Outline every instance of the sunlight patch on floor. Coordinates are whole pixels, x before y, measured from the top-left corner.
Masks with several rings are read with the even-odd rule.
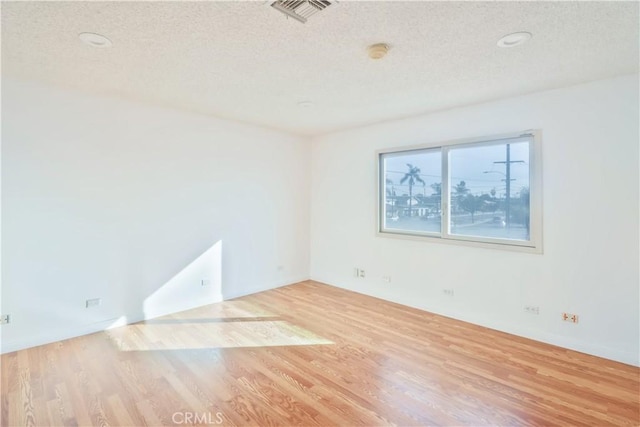
[[[278,315],[267,310],[256,304],[242,300],[230,300],[216,303],[193,309],[186,312],[180,313],[179,318],[184,319],[210,317],[222,319],[237,318],[276,318]]]
[[[281,320],[262,320],[226,321],[214,318],[206,319],[200,319],[192,323],[187,319],[159,319],[160,323],[141,323],[106,331],[112,341],[120,351],[148,351],[225,348],[320,345],[333,344],[330,340],[325,339],[305,329]]]

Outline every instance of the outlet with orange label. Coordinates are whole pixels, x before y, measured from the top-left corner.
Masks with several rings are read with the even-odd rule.
[[[569,313],[562,313],[562,317],[563,321],[566,321],[574,323],[578,323],[579,317],[578,315]]]

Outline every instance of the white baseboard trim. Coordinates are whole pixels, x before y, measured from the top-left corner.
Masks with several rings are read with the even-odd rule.
[[[640,362],[637,354],[607,347],[569,337],[551,333],[543,330],[505,323],[498,320],[490,319],[479,319],[456,312],[449,313],[435,313],[492,329],[515,335],[536,341],[554,345],[562,348],[592,355],[634,366],[640,366]]]
[[[189,310],[207,305],[223,301],[223,297],[221,293],[219,293],[215,295],[214,294],[213,298],[205,302],[196,301],[192,304],[185,304],[181,306],[175,306],[155,307],[151,309],[145,311],[143,320],[146,320],[177,313]]]
[[[223,300],[227,300],[249,295],[269,290],[278,288],[309,280],[309,276],[305,276],[301,277],[296,277],[284,280],[270,285],[266,285],[257,287],[252,287],[244,288],[241,290],[233,290],[223,291]]]
[[[3,339],[0,344],[0,354],[8,353],[20,350],[74,338],[115,328],[148,320],[167,315],[173,314],[222,301],[222,294],[215,295],[214,301],[209,301],[202,303],[191,304],[187,306],[175,307],[168,307],[156,309],[149,313],[137,313],[130,316],[124,315],[102,321],[80,326],[75,326],[74,328],[62,331],[49,332],[45,336],[44,334],[22,338],[17,340],[7,341]]]
[[[8,341],[3,339],[1,345],[0,354],[3,354],[25,349],[39,346],[95,333],[110,329],[113,325],[120,326],[131,323],[135,323],[144,320],[142,316],[131,318],[123,316],[120,318],[114,318],[82,326],[77,326],[72,329],[62,331],[50,332],[45,335],[30,336],[16,340]],[[122,317],[127,319],[126,324],[121,321]]]
[[[611,348],[561,335],[554,334],[543,330],[505,323],[499,320],[483,318],[456,311],[444,311],[413,303],[408,303],[399,299],[391,299],[372,293],[368,293],[361,289],[354,289],[348,286],[342,286],[320,278],[310,278],[314,280],[332,286],[381,299],[447,317],[518,336],[567,349],[615,361],[634,366],[640,366],[639,355],[631,351],[627,351]]]
[[[269,290],[309,280],[309,276],[301,276],[287,279],[283,281],[257,287],[245,288],[239,291],[229,291],[216,295],[213,301],[208,301],[203,304],[199,303],[192,305],[177,307],[167,307],[157,308],[147,313],[137,313],[129,316],[122,314],[121,316],[94,323],[79,326],[75,326],[69,329],[49,332],[35,336],[31,336],[9,341],[4,339],[0,339],[0,354],[3,354],[78,337],[104,331],[110,329],[181,312],[201,306]]]

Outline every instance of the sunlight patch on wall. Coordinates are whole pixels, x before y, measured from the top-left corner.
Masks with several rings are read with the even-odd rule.
[[[111,321],[113,322],[109,324],[105,329],[111,329],[120,327],[125,326],[128,324],[128,320],[127,316],[121,316],[118,318],[116,318]]]
[[[221,290],[222,252],[222,241],[220,240],[199,256],[153,293],[144,300],[143,306],[144,318],[148,319],[193,308],[202,305],[215,303],[222,300]]]

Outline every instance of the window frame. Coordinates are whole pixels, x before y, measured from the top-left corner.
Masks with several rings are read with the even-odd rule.
[[[471,246],[535,253],[542,253],[542,175],[541,130],[527,130],[526,131],[472,138],[460,139],[409,146],[387,148],[376,151],[377,178],[376,219],[376,236]],[[522,142],[524,138],[528,138],[529,146],[529,205],[530,225],[528,241],[477,236],[471,236],[452,234],[450,228],[450,151],[455,148],[488,146],[504,144],[511,140],[515,143]],[[406,155],[414,151],[439,150],[441,154],[441,228],[439,233],[385,228],[384,224],[385,216],[385,191],[386,187],[384,162],[385,156],[394,155]]]

